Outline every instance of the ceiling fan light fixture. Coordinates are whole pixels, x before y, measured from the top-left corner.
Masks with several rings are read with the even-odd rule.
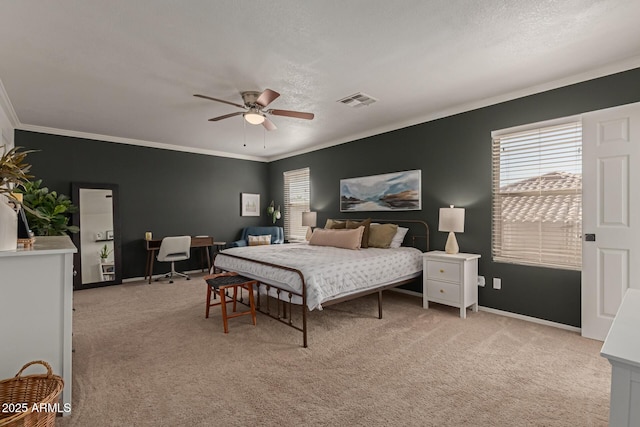
[[[254,110],[250,110],[250,111],[243,114],[244,119],[249,123],[254,125],[258,125],[264,123],[265,119],[264,115]]]

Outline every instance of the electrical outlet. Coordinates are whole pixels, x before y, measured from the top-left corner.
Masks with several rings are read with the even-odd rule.
[[[499,278],[493,278],[493,288],[496,289],[501,289],[501,279]]]
[[[478,276],[478,286],[480,287],[484,287],[486,282],[484,276]]]

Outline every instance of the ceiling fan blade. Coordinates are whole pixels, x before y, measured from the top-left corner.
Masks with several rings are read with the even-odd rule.
[[[205,99],[223,103],[245,109],[245,106],[240,104],[235,103],[219,99],[214,98],[207,96],[198,94],[194,94],[193,96]]]
[[[301,112],[285,110],[272,109],[267,112],[274,115],[291,117],[309,120],[311,120],[314,118],[314,114],[312,113]]]
[[[244,112],[234,112],[236,113],[232,113],[217,117],[209,119],[208,121],[217,121],[235,116],[244,114]]]
[[[265,89],[256,100],[256,104],[261,105],[259,106],[265,107],[268,105],[280,96],[280,94],[270,89]]]
[[[269,131],[276,130],[277,128],[274,123],[269,120],[269,119],[265,117],[265,119],[263,123],[262,123],[265,129]]]

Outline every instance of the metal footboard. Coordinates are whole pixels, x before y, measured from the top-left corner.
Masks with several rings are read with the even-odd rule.
[[[300,277],[302,292],[296,292],[289,289],[285,289],[275,285],[263,283],[258,278],[256,310],[303,333],[303,347],[308,347],[307,334],[307,317],[306,294],[306,284],[304,276],[300,270],[290,267],[253,259],[236,255],[225,253],[224,256],[240,259],[276,268],[290,271],[295,273]],[[297,296],[302,299],[302,303],[300,304],[302,317],[302,327],[295,325],[292,318],[292,306],[297,305],[292,302],[293,296]],[[276,309],[275,313],[271,313],[270,295],[276,300]],[[263,307],[260,288],[265,287],[266,308]],[[275,290],[276,296],[271,295],[271,289]],[[289,313],[287,314],[287,307]]]

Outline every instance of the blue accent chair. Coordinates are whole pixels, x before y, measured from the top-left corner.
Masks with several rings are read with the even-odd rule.
[[[239,247],[248,246],[248,236],[251,235],[257,236],[260,235],[271,235],[271,244],[284,244],[284,232],[283,227],[277,226],[251,226],[249,227],[245,227],[242,231],[240,240],[227,244],[227,247]]]

